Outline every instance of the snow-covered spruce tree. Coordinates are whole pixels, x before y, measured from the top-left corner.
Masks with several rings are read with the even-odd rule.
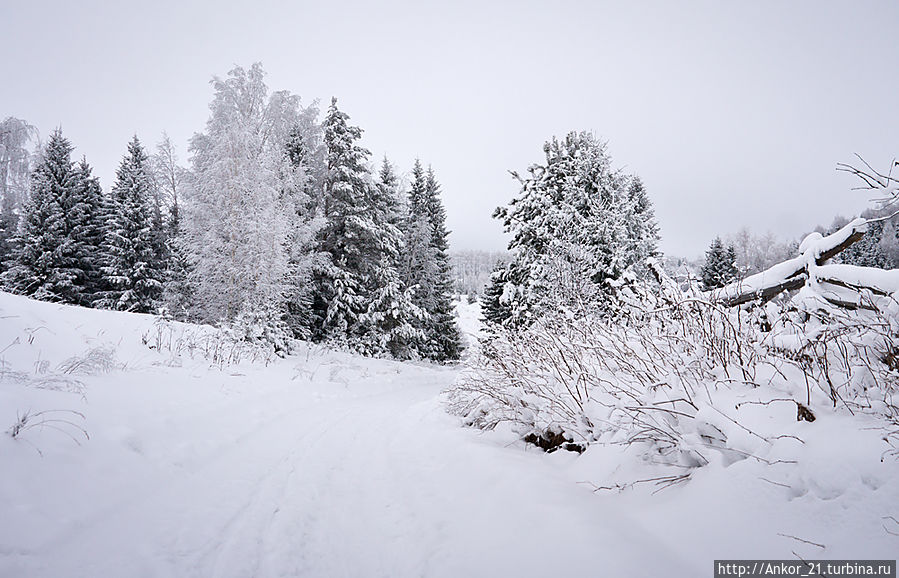
[[[190,143],[192,172],[183,208],[185,244],[191,266],[190,279],[195,291],[195,313],[202,321],[232,325],[247,339],[270,343],[277,349],[288,348],[289,336],[284,320],[288,290],[291,282],[288,245],[295,216],[293,205],[284,193],[283,172],[284,146],[288,133],[296,124],[300,99],[286,92],[269,94],[261,65],[256,63],[248,70],[236,66],[224,79],[216,77],[211,82],[215,92],[205,132],[195,134]]]
[[[717,236],[706,253],[706,260],[701,270],[701,279],[704,290],[709,291],[726,285],[737,278],[739,272],[736,265],[736,252],[733,246],[725,246],[719,237]]]
[[[428,314],[415,303],[416,287],[407,285],[401,277],[400,270],[406,246],[405,236],[402,230],[403,212],[399,196],[398,180],[389,161],[384,157],[379,174],[379,180],[373,193],[371,204],[382,229],[380,248],[380,259],[375,268],[371,285],[372,291],[366,312],[361,316],[366,328],[365,350],[374,354],[389,354],[398,360],[420,357],[419,345],[426,339],[421,324]]]
[[[445,362],[459,359],[462,351],[461,335],[455,321],[455,313],[453,301],[453,284],[452,269],[448,254],[448,238],[449,232],[446,228],[446,219],[445,210],[440,199],[440,188],[433,170],[430,166],[426,176],[424,207],[431,229],[431,241],[434,253],[436,276],[433,281],[433,309],[429,311],[430,316],[427,335],[427,356],[436,361]]]
[[[503,325],[510,318],[512,313],[507,300],[504,300],[504,293],[507,282],[508,269],[505,261],[498,261],[491,274],[490,279],[485,288],[481,303],[482,318],[488,331],[492,329]]]
[[[95,229],[102,202],[99,186],[91,176],[89,167],[84,163],[76,167],[71,159],[72,145],[57,129],[51,136],[31,177],[30,196],[23,209],[22,221],[16,238],[18,247],[14,253],[11,267],[4,275],[6,286],[16,292],[44,300],[90,306],[95,291],[97,243],[98,237]]]
[[[395,211],[393,199],[373,183],[366,164],[370,153],[357,144],[362,130],[348,124],[348,115],[338,109],[336,98],[331,102],[324,124],[324,141],[327,152],[327,168],[321,193],[320,205],[324,221],[317,235],[317,250],[330,256],[324,265],[316,268],[314,312],[322,322],[319,337],[371,354],[384,353],[375,347],[382,339],[373,335],[386,330],[382,323],[390,325],[415,313],[414,309],[403,312],[406,300],[391,301],[391,297],[399,294],[389,288],[397,276],[394,265],[402,247],[402,237],[398,228],[390,222]]]
[[[402,235],[404,221],[406,210],[400,190],[399,180],[392,165],[385,155],[382,161],[378,176],[377,188],[380,194],[381,201],[386,208],[387,214],[387,221],[398,229]]]
[[[881,243],[884,235],[885,226],[883,221],[869,221],[868,229],[863,238],[838,255],[837,261],[844,264],[883,269],[887,267],[887,258]]]
[[[366,308],[365,277],[371,273],[377,252],[373,237],[374,232],[366,202],[369,196],[370,178],[366,167],[369,151],[356,144],[362,133],[361,129],[347,124],[348,115],[337,108],[337,99],[333,97],[324,122],[324,142],[327,153],[326,162],[327,169],[322,184],[320,206],[324,224],[317,234],[317,250],[328,255],[328,260],[317,263],[314,279],[314,314],[321,324],[316,337],[355,346],[363,332],[358,317]]]
[[[153,189],[154,183],[149,158],[136,135],[128,144],[127,151],[116,172],[116,180],[111,190],[106,231],[106,263],[103,269],[104,279],[109,288],[101,302],[103,306],[116,310],[145,313],[155,311],[162,291],[165,274],[164,264],[159,261],[158,232],[154,223]]]
[[[103,299],[108,288],[102,270],[107,260],[107,252],[104,238],[106,231],[109,208],[108,201],[102,190],[99,179],[92,175],[92,169],[84,157],[74,166],[73,183],[73,205],[78,208],[70,211],[71,221],[71,236],[74,242],[80,246],[79,257],[79,267],[82,271],[82,304],[93,306]]]
[[[601,311],[611,306],[603,296],[612,292],[616,281],[627,271],[637,268],[647,258],[657,253],[658,231],[653,219],[651,206],[641,183],[635,178],[613,169],[605,145],[588,132],[571,132],[562,141],[555,138],[544,144],[545,163],[531,166],[526,177],[512,174],[521,184],[521,194],[506,207],[499,207],[494,214],[512,236],[509,246],[512,256],[505,272],[506,282],[503,293],[510,312],[505,324],[526,326],[548,309],[580,307],[589,294],[589,306]],[[561,281],[580,290],[562,294],[559,290]],[[561,279],[576,274],[584,279]]]
[[[434,232],[426,205],[427,199],[427,183],[425,173],[420,161],[416,160],[413,168],[411,185],[408,193],[407,208],[402,227],[405,247],[399,266],[401,276],[404,286],[412,290],[412,302],[424,314],[413,323],[420,332],[421,337],[415,344],[415,348],[422,357],[429,357],[432,349],[428,342],[431,329],[432,315],[436,308],[435,288],[438,275],[437,250],[433,239]]]
[[[659,227],[655,217],[654,210],[641,179],[636,175],[631,178],[627,191],[627,205],[625,209],[625,223],[627,235],[627,242],[625,246],[626,256],[626,262],[631,263],[641,276],[645,278],[647,274],[646,263],[647,258],[656,258],[660,256],[660,252],[658,248],[659,236]]]

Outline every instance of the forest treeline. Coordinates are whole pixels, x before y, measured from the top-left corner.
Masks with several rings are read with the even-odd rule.
[[[211,82],[214,94],[206,127],[190,139],[188,167],[180,166],[173,143],[165,136],[152,152],[136,135],[128,144],[109,192],[103,190],[85,157],[75,158],[73,145],[58,128],[34,154],[28,150],[37,133],[26,121],[8,117],[0,126],[0,282],[5,290],[48,301],[143,313],[162,313],[175,319],[227,326],[244,338],[287,351],[293,338],[326,342],[366,354],[445,361],[459,359],[461,345],[452,303],[453,284],[441,188],[434,170],[415,159],[408,187],[401,184],[396,168],[386,157],[373,169],[370,152],[358,144],[362,134],[333,98],[322,119],[316,103],[303,107],[299,97],[287,91],[269,91],[260,63],[247,68],[237,67]]]

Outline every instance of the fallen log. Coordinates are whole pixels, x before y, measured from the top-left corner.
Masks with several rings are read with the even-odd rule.
[[[827,264],[826,262],[862,238],[868,230],[868,220],[861,218],[857,218],[835,232],[825,237],[817,233],[809,234],[799,247],[800,255],[794,258],[775,265],[766,270],[707,293],[710,300],[728,307],[736,306],[753,301],[766,302],[785,291],[799,289],[809,280],[810,269]]]

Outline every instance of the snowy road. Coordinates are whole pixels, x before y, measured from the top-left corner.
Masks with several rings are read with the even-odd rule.
[[[455,370],[329,355],[305,360],[294,358],[238,376],[163,368],[122,375],[98,376],[80,410],[85,412],[93,439],[79,448],[41,432],[42,458],[22,444],[5,442],[2,449],[20,452],[34,470],[35,484],[26,486],[0,481],[4,496],[14,498],[0,536],[0,576],[177,576],[181,577],[348,576],[514,576],[584,575],[602,568],[605,575],[688,575],[695,571],[620,512],[612,511],[584,488],[562,478],[535,452],[510,451],[463,428],[440,407],[439,392],[455,378]]]

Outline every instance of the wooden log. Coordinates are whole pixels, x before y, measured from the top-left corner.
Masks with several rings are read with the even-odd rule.
[[[800,246],[802,254],[797,257],[773,266],[766,270],[708,293],[709,299],[728,307],[737,306],[753,301],[766,302],[787,290],[797,290],[805,284],[809,275],[809,264],[813,262],[819,266],[825,265],[827,261],[861,239],[868,230],[868,221],[862,218],[857,218],[837,231],[826,237],[814,234],[806,238]]]

